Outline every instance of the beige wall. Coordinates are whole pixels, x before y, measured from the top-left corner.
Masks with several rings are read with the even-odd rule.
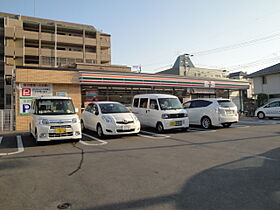
[[[257,77],[253,78],[254,90],[254,94],[262,94],[260,93],[267,94],[280,94],[280,74],[274,74],[272,75],[266,75],[267,83],[268,84],[262,84],[262,77]]]
[[[81,90],[80,85],[76,84],[73,85],[69,84],[68,85],[64,84],[54,84],[53,87],[53,95],[56,95],[56,92],[66,92],[68,97],[71,97],[73,101],[75,108],[78,108],[79,110],[79,116],[81,113]],[[19,90],[17,90],[16,99],[16,130],[19,131],[28,131],[29,129],[30,120],[30,116],[22,115],[19,114]]]
[[[68,97],[72,98],[76,108],[79,108],[79,116],[81,111],[81,88],[79,82],[79,72],[75,71],[65,71],[55,70],[57,71],[49,70],[27,69],[16,69],[16,81],[17,87],[21,83],[49,83],[53,84],[53,95],[56,95],[56,92],[66,92]],[[19,90],[16,90],[16,130],[21,131],[25,131],[29,130],[30,117],[28,116],[19,115]]]

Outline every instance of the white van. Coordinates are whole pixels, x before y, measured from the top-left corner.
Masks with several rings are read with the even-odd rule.
[[[237,107],[230,99],[216,98],[203,98],[199,99],[194,99],[183,103],[183,107],[187,110],[189,116],[190,124],[199,125],[200,125],[204,128],[207,129],[213,126],[218,126],[222,125],[224,127],[230,127],[233,123],[237,123],[239,119],[238,113],[237,111]]]
[[[46,97],[38,97],[33,99],[31,109],[30,111],[31,115],[30,131],[36,140],[36,144],[43,141],[62,140],[70,139],[78,141],[82,138],[80,121],[78,116],[76,113],[78,110],[74,108],[74,106],[71,98],[67,97],[53,96]]]
[[[132,107],[132,111],[137,117],[141,123],[141,125],[152,127],[156,128],[159,133],[165,131],[163,130],[182,128],[186,130],[189,128],[189,121],[187,113],[183,108],[181,102],[176,96],[164,94],[143,94],[139,95],[135,95],[133,99]]]

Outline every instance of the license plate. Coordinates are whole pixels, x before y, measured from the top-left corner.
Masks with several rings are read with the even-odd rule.
[[[55,129],[55,133],[66,133],[66,128],[57,128],[59,129]]]
[[[121,129],[125,130],[129,130],[130,128],[130,126],[123,126],[123,128]]]
[[[234,114],[233,113],[233,111],[231,110],[226,110],[226,113],[230,115]]]
[[[170,126],[176,126],[176,122],[170,122]]]

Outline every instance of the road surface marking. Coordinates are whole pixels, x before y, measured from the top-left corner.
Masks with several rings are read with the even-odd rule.
[[[140,132],[146,134],[144,133],[149,134],[150,134],[154,136],[154,137],[158,137],[169,138],[170,136],[165,135],[151,132],[141,130]]]
[[[82,144],[89,146],[99,146],[107,144],[108,142],[101,140],[95,137],[91,136],[87,134],[83,134],[85,133],[81,134],[87,137],[96,141],[101,142],[97,144],[90,144],[84,141],[80,140],[79,142]]]
[[[206,133],[211,132],[215,132],[218,130],[207,130],[201,129],[197,128],[199,129],[193,128],[192,128],[187,131],[189,132],[201,132]]]
[[[18,151],[9,153],[0,153],[0,156],[12,155],[20,153],[24,151],[24,149],[22,141],[22,137],[21,136],[17,136],[17,143]]]

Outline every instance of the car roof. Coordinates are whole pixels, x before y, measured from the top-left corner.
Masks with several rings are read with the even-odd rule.
[[[148,98],[146,97],[151,98],[177,98],[177,96],[166,94],[137,94],[139,95],[135,95],[134,98]]]
[[[121,103],[113,101],[94,101],[90,103],[103,104],[121,104]]]
[[[186,102],[191,101],[201,100],[214,101],[212,102],[216,101],[221,100],[226,100],[231,101],[231,99],[225,98],[196,98],[198,99],[194,99],[186,101]]]
[[[72,99],[70,97],[60,96],[41,96],[37,97],[35,97],[33,98],[37,100],[44,99]]]

